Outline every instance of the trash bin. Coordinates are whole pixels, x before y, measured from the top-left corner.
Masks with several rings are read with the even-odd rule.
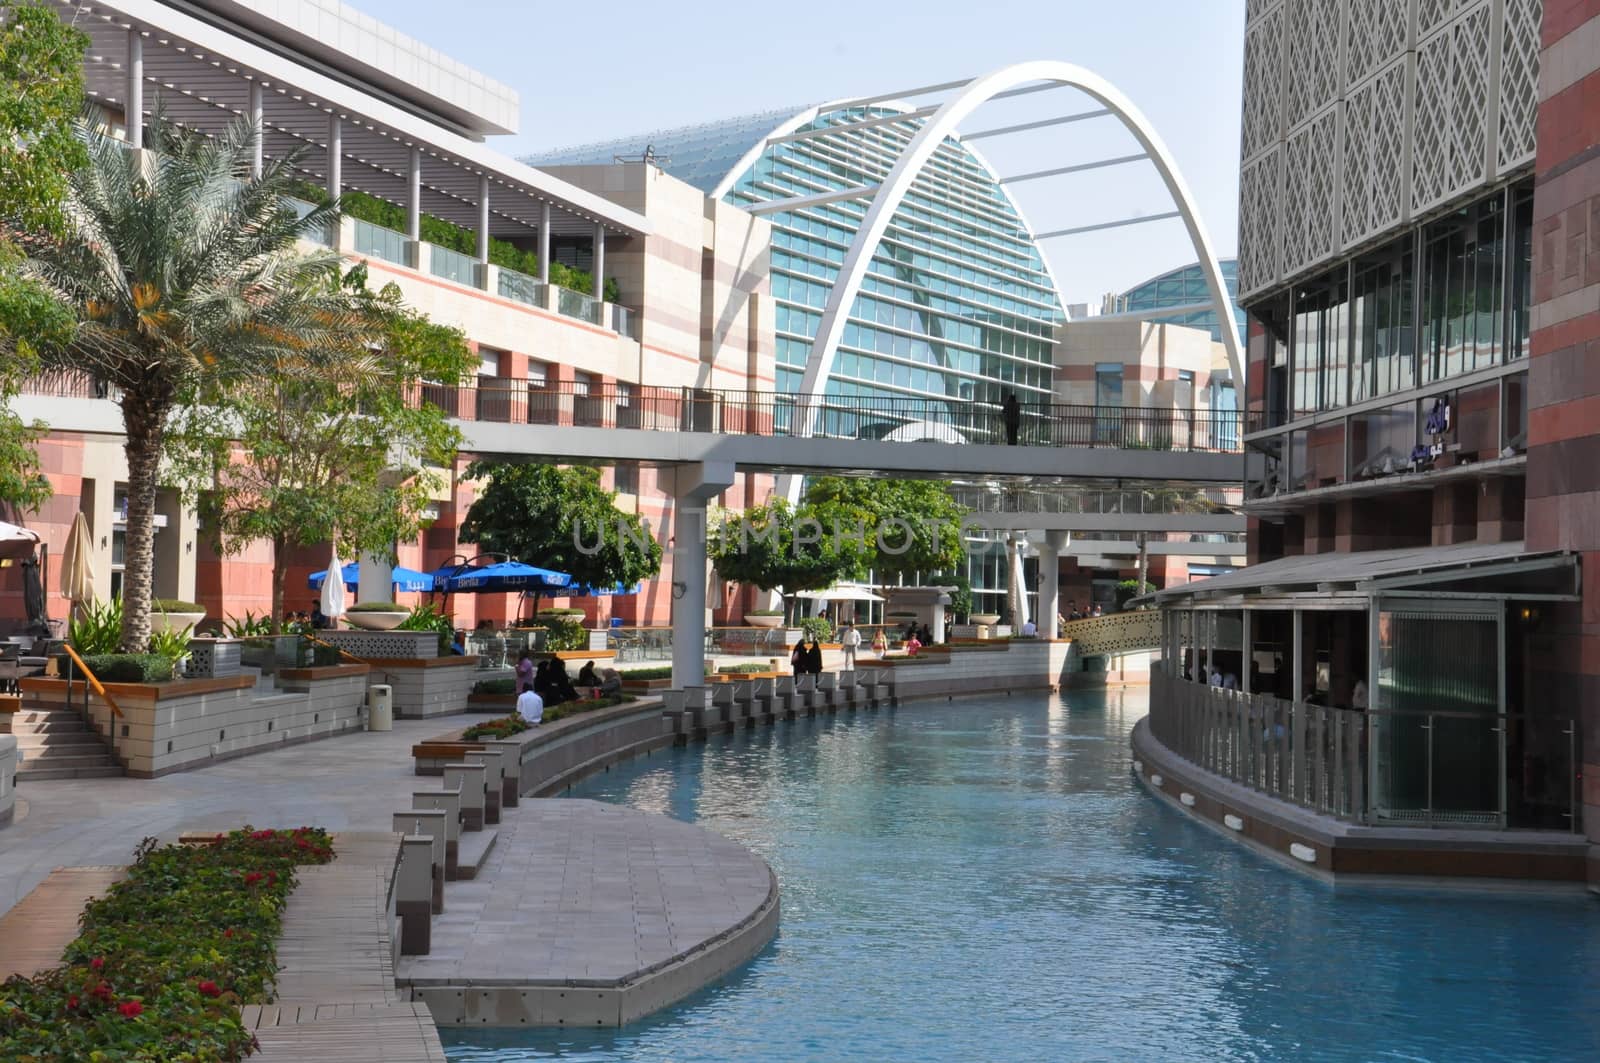
[[[370,686],[367,695],[368,719],[368,729],[372,731],[391,731],[393,725],[392,686],[384,684]]]

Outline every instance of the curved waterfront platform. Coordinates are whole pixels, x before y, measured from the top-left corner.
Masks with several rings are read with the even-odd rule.
[[[1299,808],[1206,771],[1178,756],[1151,733],[1148,717],[1136,724],[1131,737],[1133,773],[1143,786],[1173,808],[1288,867],[1340,884],[1494,886],[1510,889],[1555,888],[1580,892],[1585,888],[1587,843],[1583,834],[1546,831],[1511,831],[1373,826],[1354,824]]]
[[[437,1024],[485,1026],[619,1026],[661,1009],[720,978],[758,953],[776,933],[780,901],[775,877],[765,861],[742,846],[708,830],[663,816],[588,800],[530,801],[503,815],[497,844],[475,880],[450,883],[444,912],[435,919],[429,955],[402,958],[395,969],[397,986],[428,1006]]]

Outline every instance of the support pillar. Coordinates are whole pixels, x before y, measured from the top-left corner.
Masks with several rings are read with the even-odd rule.
[[[1296,702],[1303,700],[1303,675],[1304,671],[1303,652],[1303,612],[1295,609],[1292,613],[1292,662],[1291,673],[1292,691],[1290,700]]]
[[[420,224],[421,212],[421,181],[422,153],[420,147],[412,145],[409,152],[407,179],[407,218],[406,229],[408,266],[419,270],[423,268],[422,258]]]
[[[489,260],[490,222],[489,215],[490,205],[489,201],[490,183],[487,175],[479,175],[477,239],[476,258],[480,264],[487,264]]]
[[[252,151],[251,176],[258,179],[264,170],[264,141],[265,137],[264,118],[263,85],[259,80],[251,79],[249,83],[248,109],[250,120],[255,131],[255,138]]]
[[[547,285],[549,283],[550,269],[550,233],[552,209],[550,202],[541,202],[540,222],[538,236],[539,283]]]
[[[1060,556],[1070,543],[1070,532],[1053,530],[1045,532],[1038,545],[1040,582],[1039,595],[1039,618],[1037,626],[1042,636],[1051,639],[1059,638],[1061,634],[1057,618],[1060,614],[1059,591],[1059,566]]]
[[[602,224],[596,222],[593,240],[593,296],[597,302],[604,302],[604,252],[605,230]]]
[[[701,685],[704,680],[705,620],[708,571],[706,549],[706,503],[734,484],[735,474],[733,462],[701,462],[678,466],[673,470],[674,488],[672,566],[672,689]]]
[[[1245,608],[1242,612],[1241,631],[1241,660],[1239,682],[1239,689],[1247,694],[1254,693],[1251,681],[1251,673],[1253,661],[1252,611]]]
[[[341,193],[342,185],[342,124],[340,116],[336,113],[329,115],[326,182],[326,189],[330,197],[337,199]]]
[[[130,28],[127,33],[127,84],[125,94],[125,117],[126,141],[131,148],[138,149],[143,148],[143,104],[144,74],[142,48],[142,34],[138,28]]]
[[[393,600],[393,566],[388,556],[369,553],[360,555],[357,601],[386,601]]]

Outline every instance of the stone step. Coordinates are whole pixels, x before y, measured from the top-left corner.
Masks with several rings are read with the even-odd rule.
[[[104,745],[97,735],[86,732],[60,733],[35,734],[19,733],[15,735],[18,748],[26,750],[93,749],[104,750]]]
[[[91,752],[69,751],[27,751],[19,771],[19,776],[24,771],[31,771],[35,769],[70,769],[90,767],[116,766],[116,762],[109,752],[102,748]]]
[[[11,722],[11,733],[17,734],[32,733],[61,733],[84,732],[89,730],[87,722],[76,714],[62,714],[32,719],[27,718],[24,714],[18,714]]]
[[[121,777],[126,773],[123,768],[114,764],[108,764],[103,766],[93,767],[62,768],[58,767],[30,768],[25,767],[18,770],[16,779],[19,783],[60,780]]]
[[[465,831],[461,833],[458,848],[458,879],[473,879],[477,877],[497,841],[498,829],[490,827],[479,831]]]

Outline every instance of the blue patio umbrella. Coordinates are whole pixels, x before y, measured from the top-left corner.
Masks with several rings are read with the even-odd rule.
[[[620,582],[609,586],[592,587],[587,585],[575,585],[566,592],[571,597],[627,596],[639,594],[642,584],[625,585]]]
[[[545,593],[565,591],[572,582],[568,574],[540,568],[515,561],[508,561],[481,567],[442,569],[435,573],[435,586],[439,587],[439,578],[443,577],[443,589],[450,593],[536,592]]]
[[[394,567],[391,572],[393,588],[398,591],[419,591],[426,592],[434,589],[435,583],[433,575],[403,567]],[[341,566],[341,575],[348,589],[355,590],[359,583],[359,562],[352,562]],[[312,589],[319,589],[326,578],[326,571],[318,571],[309,576],[308,583]]]

